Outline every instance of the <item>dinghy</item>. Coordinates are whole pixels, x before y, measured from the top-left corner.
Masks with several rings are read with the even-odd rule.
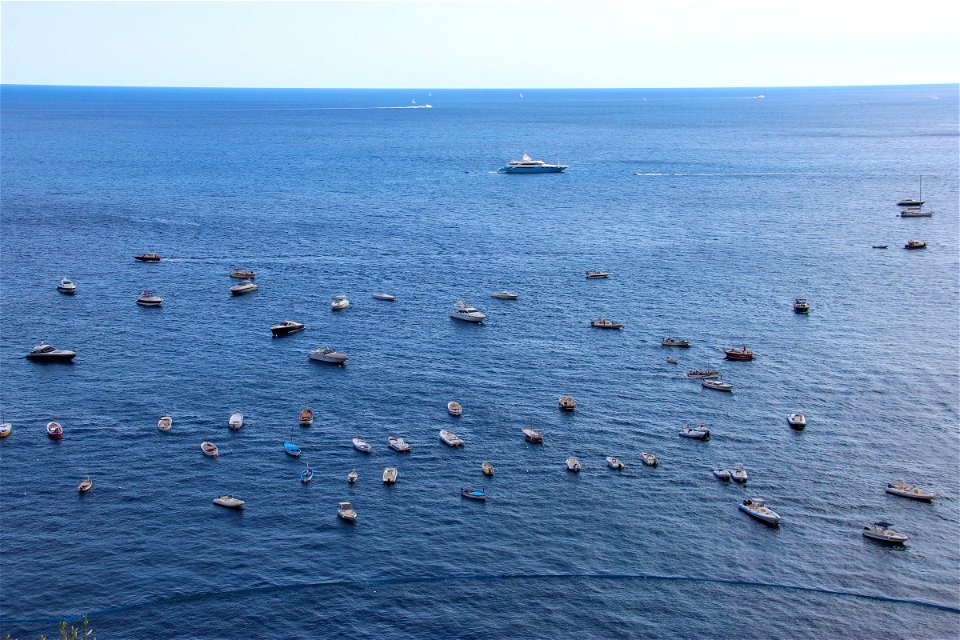
[[[93,481],[88,477],[80,482],[77,487],[78,493],[80,494],[84,494],[90,490],[93,485]]]
[[[709,439],[711,434],[709,429],[701,422],[697,427],[693,428],[689,427],[684,427],[678,434],[683,437],[700,440],[705,440]]]
[[[301,454],[301,450],[300,447],[290,442],[284,442],[283,445],[286,454],[290,456],[299,458]]]
[[[744,499],[739,506],[739,509],[754,518],[769,525],[777,526],[780,524],[781,518],[777,513],[765,506],[765,502],[758,497],[753,499]]]
[[[461,488],[461,496],[469,499],[481,501],[485,501],[486,497],[485,493],[483,489],[469,488]]]
[[[901,480],[895,480],[894,482],[887,484],[886,493],[921,501],[931,501],[936,498],[936,494],[927,491],[913,485],[907,485]]]
[[[732,480],[739,483],[746,483],[749,477],[747,472],[744,468],[742,463],[737,463],[731,475]]]
[[[619,471],[624,469],[624,464],[617,458],[611,456],[607,456],[606,460],[608,464],[611,468]]]
[[[713,475],[720,480],[727,482],[731,480],[731,476],[730,472],[726,469],[719,468],[713,470]]]
[[[899,533],[889,528],[893,525],[888,522],[875,522],[872,526],[865,526],[862,531],[863,536],[873,540],[893,544],[902,544],[908,540],[908,536]]]
[[[386,467],[383,472],[382,479],[384,484],[395,484],[397,480],[398,474],[397,468],[393,467]]]
[[[373,298],[379,300],[386,301],[390,301],[392,302],[396,300],[396,296],[385,292],[378,292],[373,294]]]
[[[245,501],[230,495],[223,495],[213,500],[214,504],[227,508],[239,510],[243,508]]]
[[[211,442],[207,441],[201,442],[201,449],[206,456],[211,457],[218,457],[219,453],[218,447]]]

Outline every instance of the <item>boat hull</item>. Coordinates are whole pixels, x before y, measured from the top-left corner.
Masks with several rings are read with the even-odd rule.
[[[471,323],[483,323],[486,317],[482,315],[464,314],[459,313],[455,312],[452,312],[448,315],[453,319]]]
[[[505,166],[498,170],[498,173],[503,174],[538,174],[561,173],[569,167],[556,164],[551,166],[529,167],[513,167]]]
[[[29,354],[25,357],[29,360],[37,362],[71,362],[75,357],[77,353],[71,352],[55,354]]]
[[[304,331],[304,324],[299,326],[277,326],[271,327],[271,332],[274,337],[280,337]]]

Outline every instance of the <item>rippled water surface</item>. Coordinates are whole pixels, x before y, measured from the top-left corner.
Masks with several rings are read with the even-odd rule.
[[[289,91],[3,88],[0,258],[0,376],[3,414],[14,432],[0,443],[0,632],[27,637],[56,632],[56,619],[88,613],[98,637],[485,637],[953,637],[960,632],[958,217],[958,95],[952,87],[665,91],[423,91]],[[571,165],[562,175],[502,176],[495,169],[523,153]],[[72,365],[37,365],[22,357],[39,339],[79,352]],[[745,496],[762,496],[784,519],[780,529],[767,528],[736,510]],[[860,528],[884,519],[912,538],[903,549],[865,541]],[[928,505],[888,496],[885,484],[901,477],[943,496]],[[736,389],[729,395],[703,389],[684,375],[691,368],[719,368]],[[237,264],[256,270],[259,292],[233,299],[227,272]],[[920,175],[932,219],[900,219],[895,201],[918,193]],[[461,297],[488,313],[484,326],[457,323],[446,314]],[[718,483],[710,469],[741,462],[751,474],[747,487]],[[351,356],[343,368],[309,362],[307,351],[326,344]],[[724,363],[719,347],[745,344],[758,354],[751,363]],[[706,444],[677,437],[679,428],[702,420],[714,430]],[[273,340],[268,327],[287,318],[306,322],[306,332]],[[243,513],[219,509],[210,500],[227,492],[247,500]],[[360,522],[347,526],[334,515],[341,499],[354,502]],[[462,451],[445,448],[436,435],[446,427],[467,441]],[[165,298],[160,310],[134,305],[143,288]],[[413,452],[399,456],[387,448],[388,435],[403,435]],[[531,424],[546,434],[541,446],[526,444],[519,430]],[[62,442],[48,441],[43,425],[54,418],[65,425]],[[808,416],[806,431],[790,431],[785,416],[798,409]],[[599,315],[626,323],[619,333],[588,326]],[[460,499],[462,486],[484,486],[486,504]],[[329,301],[343,291],[353,302],[345,312],[331,313]],[[690,338],[687,351],[660,347],[667,335]],[[399,483],[383,487],[379,475],[390,464],[399,468]],[[374,444],[368,457],[350,447],[358,432]],[[296,424],[303,405],[318,414],[310,429]],[[77,281],[75,297],[56,292],[63,275]],[[811,300],[809,317],[790,310],[797,295]],[[300,462],[283,454],[284,439],[303,447]],[[561,394],[577,398],[574,414],[557,410]],[[240,432],[226,428],[234,409],[247,416]],[[219,460],[200,454],[203,439],[220,446]],[[145,250],[162,254],[159,265],[133,262]],[[571,453],[584,463],[579,476],[563,469]],[[154,426],[166,409],[175,421],[167,434]],[[515,303],[489,298],[504,288],[521,294]],[[74,487],[87,475],[96,485],[81,498]],[[642,466],[640,451],[655,452],[659,468]],[[306,462],[317,474],[308,486],[297,477]],[[928,241],[925,251],[902,250],[909,238]],[[626,462],[620,474],[605,467],[608,454]],[[444,407],[455,397],[465,409],[457,420]],[[398,295],[395,304],[371,299],[379,289]],[[608,270],[609,280],[585,280],[588,269]],[[484,459],[496,466],[493,479],[479,472]],[[395,109],[414,99],[432,109]],[[361,475],[355,487],[344,482],[351,467]]]

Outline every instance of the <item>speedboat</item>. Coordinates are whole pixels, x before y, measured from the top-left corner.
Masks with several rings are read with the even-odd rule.
[[[237,279],[243,279],[247,280],[256,278],[256,274],[254,271],[245,269],[240,267],[234,267],[234,269],[229,272],[229,277]]]
[[[135,261],[148,262],[158,262],[162,259],[159,254],[152,252],[147,253],[134,256]]]
[[[204,454],[209,457],[218,457],[219,453],[218,447],[211,442],[207,441],[201,442],[201,449]]]
[[[604,279],[609,278],[609,273],[601,271],[586,271],[586,279]]]
[[[283,447],[286,454],[290,456],[299,458],[301,455],[301,451],[300,447],[293,443],[289,442],[284,442]]]
[[[719,468],[712,471],[713,475],[717,478],[721,480],[726,482],[731,480],[731,476],[730,472],[726,469]]]
[[[664,337],[661,342],[662,346],[677,347],[688,348],[690,345],[689,341],[680,339],[674,339],[670,337]]]
[[[481,469],[484,474],[488,476],[494,476],[494,469],[492,465],[488,461],[484,461],[481,466]]]
[[[740,483],[746,483],[749,477],[747,472],[744,468],[742,463],[737,463],[734,467],[731,477],[734,481]]]
[[[12,425],[4,421],[0,422],[0,438],[5,438],[12,433]]]
[[[739,509],[754,518],[767,524],[775,526],[779,525],[781,518],[777,513],[765,506],[765,502],[759,498],[744,499],[739,506]]]
[[[454,401],[449,401],[447,405],[448,412],[453,416],[458,417],[462,415],[462,406],[458,402]]]
[[[28,360],[48,362],[67,362],[73,360],[76,355],[75,351],[57,349],[48,344],[41,342],[36,345],[31,352],[25,356]]]
[[[93,481],[88,477],[80,482],[77,487],[78,493],[82,495],[89,491],[93,485]]]
[[[498,170],[498,173],[505,174],[529,174],[552,173],[559,173],[564,171],[569,166],[558,164],[549,164],[541,160],[534,160],[525,152],[519,160],[512,160],[506,165]]]
[[[308,467],[307,467],[300,472],[300,478],[301,482],[305,484],[313,480],[314,475],[314,471]]]
[[[231,430],[238,430],[243,426],[244,420],[242,413],[238,412],[233,412],[229,417],[228,421],[228,425]]]
[[[63,432],[62,426],[59,422],[51,421],[46,426],[46,430],[49,438],[56,440],[61,440]]]
[[[162,432],[169,431],[172,427],[172,417],[168,415],[164,415],[158,420],[157,427]]]
[[[358,479],[358,474],[356,470],[352,469],[347,475],[348,484],[355,484]]]
[[[649,452],[643,451],[640,455],[644,464],[650,466],[655,467],[659,465],[659,461],[657,457],[653,454]]]
[[[271,326],[271,332],[274,337],[280,337],[303,331],[305,327],[305,324],[297,321],[285,320],[277,325]]]
[[[495,299],[506,300],[518,300],[519,297],[517,293],[503,291],[491,294],[491,297]]]
[[[803,413],[797,412],[788,415],[787,420],[790,427],[796,430],[803,430],[806,425],[806,419]]]
[[[355,523],[357,519],[357,514],[350,502],[340,502],[337,514],[339,518],[347,522]]]
[[[865,526],[862,531],[863,536],[874,540],[892,544],[902,544],[908,540],[908,536],[899,533],[891,529],[892,523],[880,521],[875,523],[871,526]]]
[[[243,500],[230,495],[223,495],[213,500],[214,504],[227,508],[241,510],[245,503]]]
[[[573,397],[568,395],[563,395],[565,396],[560,396],[558,403],[561,410],[568,411],[572,411],[576,409],[576,403]]]
[[[411,451],[411,446],[401,437],[394,437],[392,436],[388,438],[388,442],[389,448],[393,450],[402,453]]]
[[[339,294],[334,297],[331,303],[331,308],[333,311],[337,311],[345,309],[350,305],[348,298],[345,294]]]
[[[927,247],[927,243],[922,241],[914,240],[909,240],[904,246],[904,248],[909,250],[924,249]]]
[[[733,388],[733,385],[719,380],[705,378],[701,380],[701,385],[706,388],[724,392],[732,392]]]
[[[810,310],[810,306],[806,299],[800,298],[796,298],[793,304],[793,309],[795,313],[800,314],[808,314]]]
[[[364,440],[359,437],[352,438],[353,447],[357,450],[363,453],[372,453],[372,446],[368,442]]]
[[[916,500],[929,502],[936,498],[936,494],[919,488],[917,486],[905,484],[902,480],[896,480],[892,483],[887,484],[886,493]]]
[[[343,353],[337,352],[328,347],[322,347],[309,352],[309,358],[313,360],[341,365],[345,364],[349,357]]]
[[[375,299],[385,301],[391,301],[391,302],[396,300],[396,296],[385,292],[375,292],[372,297]]]
[[[522,432],[526,441],[537,444],[541,444],[544,442],[544,438],[542,434],[531,427],[522,429]]]
[[[907,208],[902,210],[898,215],[902,218],[928,218],[933,217],[934,211],[930,210],[923,210],[918,206],[915,208]]]
[[[453,432],[445,430],[441,430],[439,433],[440,440],[444,443],[451,447],[460,447],[464,446],[464,441],[457,437]]]
[[[619,470],[624,470],[624,465],[617,457],[607,456],[606,460],[608,464],[612,469]]]
[[[144,290],[136,300],[137,305],[149,307],[158,307],[162,305],[163,299],[152,292],[153,291]]]
[[[710,429],[701,422],[697,427],[693,428],[689,427],[684,427],[679,433],[680,436],[693,439],[702,440],[706,440],[710,438],[711,434]]]
[[[231,295],[238,296],[250,293],[258,290],[258,285],[248,279],[230,287]]]
[[[715,378],[720,375],[720,371],[704,370],[692,370],[687,373],[687,377],[694,378],[704,379],[711,378]]]
[[[481,323],[486,319],[486,315],[474,307],[459,299],[454,305],[454,310],[449,314],[451,318],[473,323]]]
[[[671,357],[669,357],[665,360],[670,364],[671,364],[675,365],[679,363],[678,362],[675,358]]]
[[[596,328],[609,329],[622,329],[624,325],[620,323],[598,317],[591,321],[591,326]]]
[[[461,488],[461,496],[469,499],[481,501],[485,501],[486,497],[485,493],[483,489],[471,488]]]
[[[888,247],[888,245],[884,245],[872,245],[872,248],[875,249],[887,249]]]
[[[76,293],[76,284],[64,276],[57,287],[58,291],[65,294],[72,295]]]
[[[397,468],[393,467],[386,467],[383,472],[382,479],[384,484],[395,484],[397,480],[398,474]]]
[[[580,462],[577,458],[573,456],[569,456],[566,460],[566,467],[568,471],[575,472],[579,472],[582,470],[582,466]]]
[[[314,413],[312,409],[308,408],[304,408],[299,414],[299,421],[302,426],[312,426],[314,419]]]
[[[722,349],[727,360],[740,361],[748,361],[754,359],[754,354],[745,345],[739,348],[726,348]]]

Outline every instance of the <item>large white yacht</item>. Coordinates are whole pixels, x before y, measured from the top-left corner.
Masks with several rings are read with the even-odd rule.
[[[477,309],[461,300],[454,303],[454,311],[450,312],[450,317],[456,319],[468,322],[481,323],[486,319],[486,315]]]
[[[548,164],[541,160],[534,160],[525,152],[520,160],[512,160],[505,166],[498,170],[498,173],[560,173],[569,167],[567,165],[555,164]]]

